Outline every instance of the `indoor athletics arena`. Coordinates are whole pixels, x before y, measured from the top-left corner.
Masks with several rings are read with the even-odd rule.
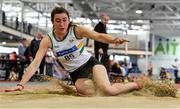
[[[180,108],[180,0],[0,0],[0,108]]]

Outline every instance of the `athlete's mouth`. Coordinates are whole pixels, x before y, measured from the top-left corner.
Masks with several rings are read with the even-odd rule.
[[[60,28],[60,30],[64,30],[66,28]]]

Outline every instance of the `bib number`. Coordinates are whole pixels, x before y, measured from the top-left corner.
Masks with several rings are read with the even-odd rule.
[[[72,60],[75,56],[73,54],[69,54],[65,56],[64,57],[66,61]]]

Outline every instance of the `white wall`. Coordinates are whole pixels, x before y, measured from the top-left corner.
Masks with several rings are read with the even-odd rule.
[[[180,37],[169,37],[167,38],[159,36],[155,36],[155,52],[154,56],[152,56],[148,59],[152,62],[153,66],[153,74],[155,75],[159,75],[159,73],[160,67],[171,68],[175,58],[178,58],[180,61]]]
[[[18,48],[16,48],[4,47],[0,46],[0,53],[11,53],[15,51],[18,55]]]

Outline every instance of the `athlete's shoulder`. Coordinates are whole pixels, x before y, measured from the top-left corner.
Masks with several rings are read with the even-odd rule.
[[[51,40],[49,36],[48,35],[44,35],[43,39],[42,40],[43,44],[47,45],[50,49],[51,46]]]
[[[80,24],[79,23],[71,22],[70,21],[70,26],[79,26]]]

